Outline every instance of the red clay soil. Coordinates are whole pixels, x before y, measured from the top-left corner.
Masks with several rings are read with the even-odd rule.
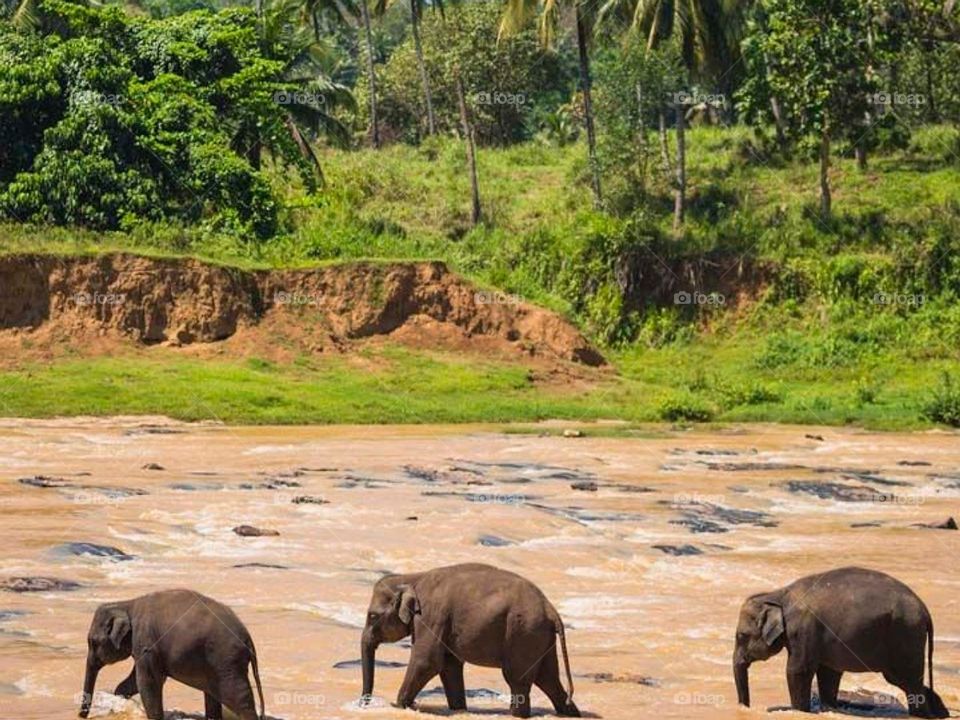
[[[438,262],[383,263],[351,263],[306,270],[248,271],[208,264],[192,259],[157,259],[125,254],[114,254],[91,257],[58,257],[46,255],[13,255],[0,257],[0,343],[7,351],[62,341],[75,345],[85,354],[107,354],[121,349],[118,345],[164,345],[184,348],[217,347],[215,354],[247,354],[246,350],[285,346],[293,352],[348,351],[363,340],[386,337],[409,346],[479,352],[499,357],[564,361],[591,366],[605,365],[604,359],[571,324],[556,314],[501,294],[482,291]]]

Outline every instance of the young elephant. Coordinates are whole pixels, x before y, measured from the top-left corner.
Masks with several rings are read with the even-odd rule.
[[[88,633],[88,653],[80,717],[87,718],[97,676],[101,668],[133,656],[135,669],[116,688],[115,695],[131,697],[139,692],[148,720],[163,720],[162,688],[166,678],[170,677],[204,693],[206,718],[220,720],[224,704],[242,720],[257,720],[256,706],[248,677],[248,663],[252,667],[263,714],[264,705],[255,649],[247,629],[231,610],[214,600],[189,590],[167,590],[146,595],[127,601],[104,604],[97,608]]]
[[[579,711],[572,701],[573,689],[563,625],[558,613],[537,586],[516,574],[483,564],[461,564],[413,574],[386,576],[375,584],[361,641],[363,681],[363,701],[368,701],[373,691],[376,648],[383,642],[395,642],[412,635],[412,651],[405,677],[397,697],[397,705],[404,708],[412,706],[419,691],[439,673],[450,710],[466,710],[466,700],[463,667],[465,662],[488,667],[500,667],[511,691],[512,715],[529,718],[531,685],[535,684],[548,695],[558,715],[580,717]],[[569,696],[560,681],[558,660],[555,648],[558,634],[569,688]]]
[[[933,690],[933,625],[929,611],[920,598],[904,584],[883,573],[855,567],[846,567],[802,578],[781,589],[752,596],[745,601],[740,612],[733,657],[734,677],[740,704],[749,706],[748,669],[751,663],[771,657],[784,648],[788,650],[787,678],[792,708],[803,711],[810,711],[812,678],[816,675],[821,704],[835,707],[842,672],[881,672],[886,680],[906,692],[910,716],[945,719],[949,714],[942,700]],[[930,687],[923,686],[925,641]]]

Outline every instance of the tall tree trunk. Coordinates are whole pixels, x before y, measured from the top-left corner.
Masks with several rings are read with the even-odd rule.
[[[685,110],[682,103],[676,102],[676,109],[677,160],[674,217],[673,227],[675,231],[679,231],[684,221],[686,198],[685,138]]]
[[[635,88],[638,118],[637,123],[638,135],[641,146],[646,147],[647,142],[645,122],[644,121],[644,112],[645,110],[643,92],[641,84],[638,82]]]
[[[471,186],[472,214],[472,225],[477,225],[481,219],[481,208],[476,160],[476,153],[474,133],[468,111],[462,79],[458,68],[455,75],[455,81],[461,125],[465,143]]]
[[[830,131],[828,123],[826,121],[821,132],[820,154],[820,170],[819,174],[820,190],[820,209],[821,219],[825,222],[829,221],[831,213],[831,193],[829,177],[830,155]]]
[[[579,58],[579,70],[584,109],[584,122],[587,135],[589,161],[591,172],[595,206],[600,207],[602,200],[599,166],[596,149],[596,142],[592,102],[592,84],[589,63],[589,57],[587,43],[587,31],[580,1],[578,0],[576,7],[576,23]]]
[[[419,0],[410,0],[411,6],[411,24],[415,50],[426,106],[429,135],[435,135],[436,127],[432,101],[432,97],[428,74],[425,63],[419,28],[420,19]]]
[[[360,0],[361,15],[365,31],[366,46],[367,54],[368,90],[370,97],[370,109],[371,139],[374,148],[380,149],[380,139],[378,119],[377,92],[373,57],[374,49],[369,11],[367,0]]]
[[[665,110],[662,104],[658,107],[658,128],[660,143],[660,147],[661,161],[664,174],[668,176],[672,174],[672,167],[671,163]]]
[[[320,40],[321,34],[318,13],[318,8],[314,7],[311,12],[312,22],[314,33],[315,39],[318,43]]]
[[[262,17],[263,13],[263,0],[256,0],[255,5],[255,11],[258,18]]]
[[[778,99],[775,95],[771,95],[770,100],[771,110],[774,121],[778,147],[782,149],[786,146],[786,136],[780,103]]]

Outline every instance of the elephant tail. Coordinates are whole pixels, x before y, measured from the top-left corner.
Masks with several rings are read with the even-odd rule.
[[[266,720],[266,716],[265,705],[261,682],[259,673],[257,657],[254,645],[253,646],[252,640],[249,645],[251,663],[253,674],[257,689],[260,705],[260,720]]]
[[[562,654],[568,685],[568,702],[573,703],[574,685],[569,660],[565,636],[565,631],[563,622],[555,608],[551,608],[556,631],[559,637]]]
[[[934,641],[934,632],[932,618],[928,618],[927,631],[927,657],[928,671],[929,687],[932,692],[934,688],[933,679],[933,663]]]

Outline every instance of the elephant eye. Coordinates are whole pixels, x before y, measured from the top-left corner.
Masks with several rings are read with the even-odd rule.
[[[373,621],[377,620],[378,616],[378,614],[374,612],[370,612],[369,614],[368,612],[368,619],[372,621]]]

